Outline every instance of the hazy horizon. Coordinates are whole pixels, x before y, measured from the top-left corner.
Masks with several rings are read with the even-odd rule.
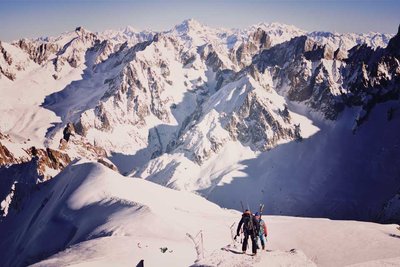
[[[235,0],[231,1],[222,0],[216,1],[207,0],[203,1],[183,0],[164,1],[156,0],[143,2],[132,0],[119,1],[103,0],[66,1],[62,0],[36,0],[26,1],[0,1],[0,40],[10,41],[22,38],[33,38],[49,36],[56,36],[64,32],[72,30],[79,25],[94,32],[110,29],[120,29],[130,25],[139,30],[148,30],[161,31],[170,29],[184,20],[191,18],[211,27],[236,28],[245,28],[258,23],[270,23],[275,22],[292,25],[307,31],[326,31],[344,33],[348,32],[361,33],[373,32],[390,33],[396,33],[399,25],[400,1],[385,0],[373,1],[354,0],[350,1],[340,0],[333,1],[325,0],[317,1],[313,0],[271,1],[251,0],[244,2]]]

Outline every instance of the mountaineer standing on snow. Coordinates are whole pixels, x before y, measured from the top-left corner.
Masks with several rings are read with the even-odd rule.
[[[250,237],[252,242],[252,251],[253,255],[256,255],[257,251],[257,238],[259,231],[260,226],[259,223],[249,210],[245,210],[239,223],[237,229],[237,233],[235,237],[235,241],[238,235],[240,235],[240,231],[243,224],[244,241],[243,239],[242,250],[242,252],[245,253],[247,249],[248,242],[248,238]]]
[[[258,236],[260,239],[263,251],[265,248],[266,241],[267,235],[267,229],[265,221],[261,219],[261,214],[258,212],[256,212],[255,215],[256,220],[258,221],[260,226],[259,229]]]

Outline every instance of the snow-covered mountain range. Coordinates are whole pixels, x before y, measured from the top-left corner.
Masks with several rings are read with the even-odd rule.
[[[32,201],[28,209],[28,199],[53,198],[36,193],[37,189],[53,187],[74,176],[71,165],[80,160],[92,162],[98,169],[101,164],[124,176],[145,179],[173,189],[196,193],[223,207],[240,210],[240,201],[254,207],[265,202],[266,214],[363,220],[377,222],[400,222],[400,67],[400,34],[345,34],[322,32],[307,32],[290,25],[276,23],[255,25],[245,29],[216,29],[190,19],[165,32],[139,31],[131,27],[95,33],[80,27],[59,36],[0,43],[0,198],[3,230],[21,220],[32,224],[19,226],[9,238],[15,238],[36,223],[35,206],[43,201]],[[9,259],[8,265],[22,265],[35,262],[95,235],[92,230],[64,238],[51,248],[26,251],[19,262]],[[55,222],[54,229],[36,237],[14,240],[9,249],[11,254],[19,251],[24,242],[43,243],[45,236],[63,225]],[[42,221],[73,220],[62,213],[43,216]],[[50,205],[66,205],[61,200]],[[85,167],[79,175],[86,178]]]

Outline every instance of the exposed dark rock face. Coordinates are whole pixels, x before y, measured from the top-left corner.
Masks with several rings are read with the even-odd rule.
[[[271,46],[271,39],[269,35],[263,30],[261,28],[257,28],[257,29],[250,37],[250,39],[257,45],[260,50],[270,48]]]
[[[238,140],[245,145],[249,145],[253,150],[262,151],[268,150],[276,146],[278,141],[285,139],[294,139],[294,128],[283,126],[281,122],[278,121],[275,114],[264,104],[259,101],[261,101],[256,94],[250,93],[247,97],[244,103],[236,113],[232,117],[226,127],[233,140]],[[286,121],[290,122],[290,115],[286,113],[285,117]]]
[[[13,73],[4,69],[0,66],[0,73],[10,80],[13,81],[16,79],[16,74]],[[1,79],[1,75],[0,77]]]
[[[7,148],[8,147],[3,146],[0,141],[0,166],[9,165],[11,165],[17,163],[18,161],[14,156]]]
[[[46,43],[34,42],[30,40],[24,39],[22,39],[15,43],[16,47],[17,46],[27,53],[28,53],[30,59],[39,64],[41,64],[47,61],[50,56],[55,54],[61,47],[60,48],[57,44],[51,43]]]
[[[20,159],[15,157],[9,150],[6,146],[1,143],[1,140],[10,141],[11,141],[10,137],[0,132],[0,168],[3,166],[8,166],[22,162],[28,160],[26,159]]]
[[[204,45],[201,50],[202,50],[200,54],[202,59],[205,60],[206,64],[211,67],[214,72],[216,72],[221,69],[225,69],[229,67],[224,65],[224,64],[213,47],[212,45],[208,44],[209,45]]]
[[[400,57],[400,25],[399,25],[397,34],[390,40],[386,49],[388,53],[397,58]]]
[[[399,99],[400,95],[400,32],[389,41],[388,46],[384,49],[380,48],[374,51],[369,47],[365,45],[359,45],[352,48],[349,52],[349,57],[345,60],[347,65],[344,71],[344,79],[347,89],[347,93],[344,97],[344,102],[348,105],[355,105],[362,106],[364,111],[360,116],[356,122],[359,125],[366,120],[371,110],[376,104],[390,100]]]
[[[344,106],[341,102],[341,98],[336,94],[341,86],[339,77],[339,72],[343,64],[335,58],[334,52],[327,46],[320,46],[305,36],[293,38],[293,39],[285,43],[280,44],[262,52],[253,59],[253,63],[257,66],[258,71],[262,73],[266,71],[270,73],[276,84],[276,89],[287,96],[289,100],[299,102],[305,102],[314,109],[323,112],[326,118],[332,120],[336,118]],[[328,61],[332,62],[330,66],[324,63]],[[285,87],[285,91],[281,90]]]
[[[118,171],[118,170],[116,166],[110,162],[105,160],[106,159],[101,158],[96,161],[111,169],[112,170],[119,172]]]
[[[27,152],[25,157],[16,157],[11,153],[7,147],[0,142],[0,168],[3,166],[9,166],[26,162],[32,161],[33,158],[37,159],[37,172],[39,176],[44,180],[51,178],[52,176],[47,174],[47,169],[51,169],[56,171],[60,171],[68,165],[71,161],[70,157],[65,153],[55,150],[48,148],[44,149],[40,148],[32,147],[23,151]],[[5,139],[11,141],[8,136],[0,133],[0,140]]]
[[[265,31],[258,27],[252,34],[250,34],[248,42],[244,42],[230,52],[230,57],[232,61],[236,63],[239,67],[243,67],[247,66],[251,63],[252,57],[261,51],[267,49],[271,47],[271,38]]]
[[[318,48],[313,41],[305,36],[299,36],[301,37],[296,37],[287,42],[277,45],[269,49],[263,51],[258,55],[253,58],[253,64],[256,64],[260,72],[264,72],[267,67],[272,67],[277,66],[283,68],[285,64],[290,63],[303,57],[305,52],[313,51],[313,48]]]
[[[0,65],[0,75],[0,79],[2,75],[9,79],[9,80],[13,81],[17,78],[16,77],[15,71],[12,71],[12,69],[10,66],[12,65],[13,61],[12,55],[4,48],[1,41],[0,42],[0,58],[1,56],[4,60],[6,64],[3,66]]]
[[[254,57],[253,62],[261,73],[269,71],[277,85],[277,89],[286,86],[285,93],[290,101],[304,102],[314,109],[323,113],[327,119],[335,120],[346,105],[362,106],[366,112],[357,122],[358,126],[376,103],[399,98],[399,76],[400,72],[398,51],[400,50],[399,34],[390,40],[388,47],[374,50],[366,45],[358,45],[349,50],[348,58],[344,59],[339,50],[333,52],[327,45],[321,46],[304,36],[294,38],[288,42],[277,45],[260,53]]]
[[[45,173],[47,169],[52,169],[58,171],[60,171],[66,167],[71,161],[70,157],[66,154],[49,148],[45,149],[38,149],[32,146],[27,152],[31,157],[37,159],[37,166],[38,174],[43,180],[47,180],[53,177]]]
[[[332,49],[326,45],[323,46],[316,44],[315,43],[312,49],[312,50],[304,52],[304,55],[307,60],[315,61],[319,60],[323,58],[325,59],[332,60],[334,59],[334,51],[332,51]]]
[[[217,84],[216,85],[215,90],[218,90],[225,85],[234,79],[236,74],[233,70],[225,69],[223,70],[219,70],[216,75]]]
[[[2,56],[9,66],[10,65],[11,65],[13,61],[11,54],[5,50],[5,49],[2,45],[0,40],[0,52],[2,55]]]

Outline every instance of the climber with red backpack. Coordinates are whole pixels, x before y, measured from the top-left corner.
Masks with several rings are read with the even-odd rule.
[[[255,216],[256,220],[259,222],[260,226],[258,234],[258,238],[260,239],[263,251],[265,248],[265,246],[267,238],[268,233],[267,231],[267,227],[265,221],[261,219],[261,213],[257,212],[256,211]]]

